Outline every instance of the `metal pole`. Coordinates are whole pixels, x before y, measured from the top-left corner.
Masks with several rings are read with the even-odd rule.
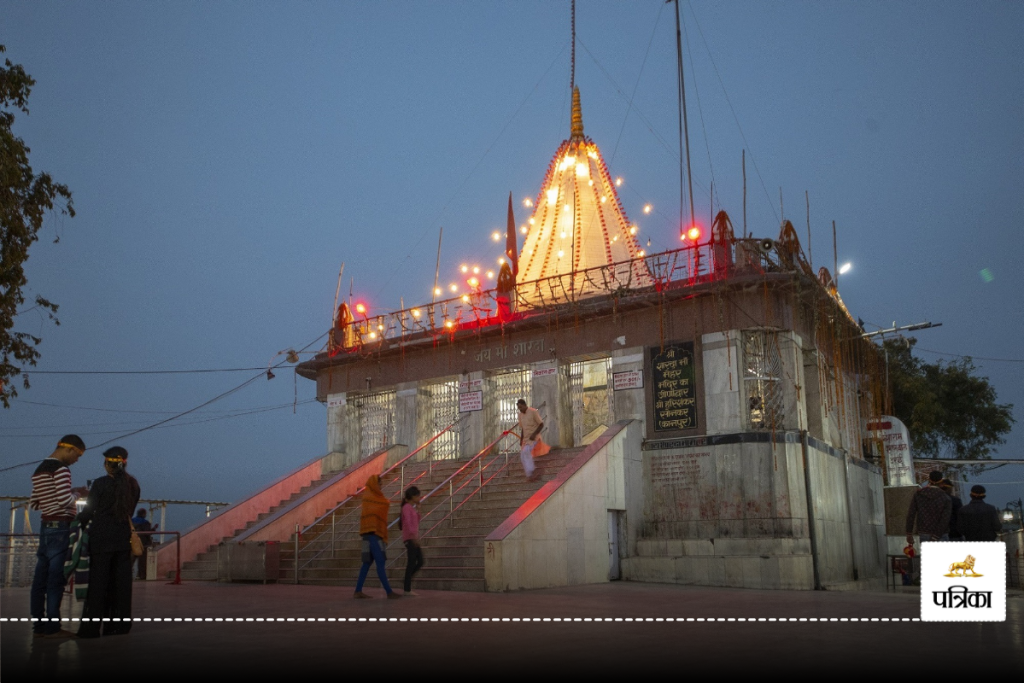
[[[160,529],[162,530],[166,530],[166,510],[167,504],[162,502],[161,506]]]
[[[295,524],[294,558],[294,582],[297,586],[299,582],[299,524]]]
[[[14,501],[10,501],[10,509],[9,532],[11,535],[9,539],[7,563],[6,562],[4,585],[6,587],[10,587],[13,574],[14,546],[14,538],[16,519],[16,506]]]
[[[335,530],[336,512],[332,512],[331,521],[331,558],[335,560],[335,544],[336,534]]]

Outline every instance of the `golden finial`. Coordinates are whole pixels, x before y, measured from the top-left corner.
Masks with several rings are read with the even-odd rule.
[[[571,122],[571,139],[582,139],[584,132],[581,110],[579,89],[577,85],[573,90]]]

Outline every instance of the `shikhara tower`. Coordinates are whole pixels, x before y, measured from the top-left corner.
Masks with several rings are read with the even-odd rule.
[[[588,270],[605,268],[604,280],[611,279],[624,286],[645,286],[651,283],[650,273],[642,258],[645,254],[636,238],[637,228],[627,218],[606,165],[596,144],[584,134],[578,86],[573,91],[570,138],[562,143],[550,164],[528,224],[528,231],[519,259],[518,281],[522,283],[569,275],[565,284],[583,293]]]

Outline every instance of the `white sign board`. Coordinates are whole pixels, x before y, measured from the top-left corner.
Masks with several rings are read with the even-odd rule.
[[[328,395],[327,404],[327,408],[333,408],[343,406],[347,404],[346,398],[346,394],[334,394],[332,395]]]
[[[533,377],[542,377],[554,375],[557,373],[557,368],[551,368],[541,369],[533,371]]]
[[[625,371],[613,373],[613,388],[615,391],[640,388],[644,387],[643,380],[643,371]]]
[[[480,411],[483,407],[482,397],[483,393],[482,391],[467,392],[459,395],[459,412],[465,412]]]
[[[890,416],[881,416],[876,419],[869,420],[866,426],[868,439],[881,441],[886,460],[886,472],[889,486],[915,486],[914,474],[910,449],[910,440],[909,433],[905,425],[897,418]]]
[[[459,392],[462,393],[480,391],[482,390],[483,380],[481,379],[475,379],[473,380],[464,380],[459,382]]]

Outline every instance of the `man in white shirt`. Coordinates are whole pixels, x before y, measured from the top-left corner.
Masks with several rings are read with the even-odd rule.
[[[533,458],[533,449],[537,442],[537,438],[543,428],[544,424],[537,409],[528,407],[526,400],[520,399],[517,403],[519,413],[518,419],[521,430],[521,461],[528,481],[534,481],[536,477],[535,466]]]

